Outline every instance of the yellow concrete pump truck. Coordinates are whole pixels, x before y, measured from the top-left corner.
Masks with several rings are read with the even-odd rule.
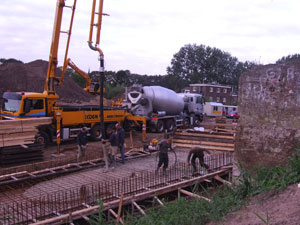
[[[57,0],[55,19],[51,46],[49,60],[48,70],[43,93],[23,92],[5,92],[3,95],[0,114],[0,120],[8,120],[29,118],[38,117],[52,117],[53,121],[51,125],[43,126],[39,126],[39,133],[35,140],[41,143],[45,143],[50,142],[55,139],[58,132],[62,140],[71,138],[76,136],[81,127],[88,127],[90,136],[94,140],[100,140],[102,136],[101,127],[101,123],[100,106],[60,106],[56,103],[60,97],[56,94],[55,87],[62,84],[64,80],[64,74],[68,65],[71,64],[67,56],[68,52],[76,4],[76,0],[71,7],[65,5],[65,0]],[[102,51],[98,46],[100,42],[100,34],[103,11],[103,0],[98,1],[93,0],[91,15],[91,20],[88,44],[91,49],[99,52],[100,56],[100,69],[104,72],[104,56]],[[119,107],[104,107],[103,113],[105,130],[109,127],[113,127],[115,123],[123,123],[127,121],[133,122],[137,125],[143,125],[143,140],[145,137],[145,127],[146,121],[144,117],[134,116],[125,108]],[[68,37],[66,46],[63,69],[60,76],[56,73],[58,61],[57,59],[60,33],[67,33]],[[61,27],[64,7],[71,8],[72,12],[70,22],[69,31],[65,32],[61,31]],[[97,26],[96,39],[96,43],[94,46],[92,41],[93,37],[93,27]],[[95,11],[98,5],[98,12]],[[96,24],[94,21],[96,16]]]

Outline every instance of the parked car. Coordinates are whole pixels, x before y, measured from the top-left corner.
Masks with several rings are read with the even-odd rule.
[[[239,116],[237,111],[231,111],[231,112],[227,114],[227,118],[238,119],[239,119]]]

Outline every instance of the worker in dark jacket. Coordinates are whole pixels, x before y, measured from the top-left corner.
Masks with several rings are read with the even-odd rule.
[[[114,129],[110,135],[109,139],[111,147],[110,145],[110,149],[109,156],[110,162],[111,164],[113,169],[114,169],[116,165],[116,161],[115,157],[117,153],[118,145],[118,138],[116,130]]]
[[[124,146],[125,140],[125,132],[124,130],[118,122],[115,126],[117,130],[118,148],[119,147],[121,155],[123,165],[125,162]]]
[[[163,163],[163,173],[165,176],[166,171],[166,168],[168,168],[169,157],[168,156],[168,149],[169,149],[173,150],[171,144],[171,138],[169,137],[166,139],[162,139],[157,145],[158,151],[159,149],[159,155],[158,153],[159,159],[158,165],[156,171],[157,173],[159,169],[162,165]]]
[[[205,169],[209,169],[209,167],[208,165],[204,163],[204,152],[207,152],[209,154],[211,153],[207,150],[196,146],[191,149],[187,158],[187,162],[189,167],[190,165],[190,159],[192,155],[191,163],[193,167],[193,174],[195,174],[197,170],[196,167],[196,159],[198,158],[201,166],[207,168]]]
[[[77,136],[78,151],[77,152],[77,160],[78,162],[83,160],[84,159],[85,161],[85,152],[87,148],[88,144],[88,142],[87,131],[88,131],[86,127],[83,127],[80,132]]]

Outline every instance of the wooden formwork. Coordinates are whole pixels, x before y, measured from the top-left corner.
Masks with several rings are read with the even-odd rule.
[[[0,147],[14,146],[30,144],[33,144],[35,140],[35,136],[37,135],[38,131],[37,127],[43,125],[47,125],[52,123],[52,118],[50,117],[46,117],[42,118],[31,118],[27,119],[11,120],[1,120],[0,123]]]
[[[202,130],[188,130],[175,132],[173,142],[176,146],[184,148],[191,148],[196,146],[210,150],[221,151],[226,151],[233,152],[234,150],[235,138],[235,134],[236,124],[216,123],[204,123],[200,125],[202,126]]]
[[[167,170],[166,176],[160,171],[157,173],[150,171],[135,174],[115,180],[111,180],[103,182],[84,184],[75,188],[68,189],[64,186],[64,190],[39,195],[33,198],[29,198],[29,192],[26,193],[26,199],[20,200],[10,204],[0,205],[0,217],[5,218],[3,224],[31,223],[44,220],[53,217],[64,214],[73,215],[73,212],[84,209],[87,205],[93,207],[98,205],[99,198],[106,206],[115,207],[114,203],[119,203],[120,195],[124,196],[124,204],[127,204],[129,200],[136,199],[136,196],[143,198],[156,193],[161,193],[171,191],[175,188],[182,188],[187,185],[202,177],[207,178],[214,175],[221,175],[223,171],[228,171],[230,165],[232,165],[232,154],[228,152],[221,153],[206,157],[206,162],[212,170],[208,171],[198,167],[198,175],[192,176],[193,172],[191,167],[187,167],[186,163],[177,163]],[[32,191],[37,190],[34,187]]]

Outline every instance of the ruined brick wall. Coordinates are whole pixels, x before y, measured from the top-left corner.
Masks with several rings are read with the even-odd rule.
[[[285,64],[260,66],[242,75],[239,82],[239,110],[240,118],[237,129],[236,146],[235,152],[237,160],[241,162],[247,167],[259,164],[277,165],[285,163],[288,156],[292,153],[292,149],[300,144],[300,60]]]

